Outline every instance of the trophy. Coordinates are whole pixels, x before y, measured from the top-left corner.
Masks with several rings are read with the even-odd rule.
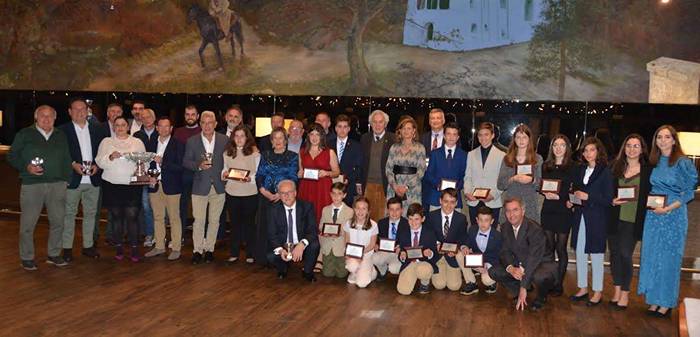
[[[207,162],[211,165],[212,163],[213,153],[211,152],[206,152],[201,156],[203,161]]]
[[[30,162],[31,164],[40,168],[43,170],[44,169],[43,165],[44,163],[44,159],[40,157],[34,157]]]
[[[146,165],[152,161],[156,154],[152,152],[129,152],[122,154],[125,158],[136,163],[136,169],[131,179],[131,185],[146,185],[150,184],[150,181],[148,173],[146,169]]]
[[[286,256],[288,261],[292,259],[292,251],[294,247],[294,244],[290,242],[286,242],[284,247],[287,252],[287,256]]]
[[[148,169],[147,171],[147,175],[153,178],[158,178],[161,173],[161,170],[157,168],[153,168],[155,169]]]
[[[92,166],[93,162],[88,160],[86,161],[82,161],[81,168],[81,172],[85,175],[90,175],[90,174],[92,170]]]

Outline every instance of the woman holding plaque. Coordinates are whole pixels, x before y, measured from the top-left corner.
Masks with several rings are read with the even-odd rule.
[[[569,139],[564,135],[558,134],[551,140],[547,159],[542,166],[542,181],[539,192],[544,195],[545,199],[542,206],[541,215],[542,226],[547,238],[548,247],[558,257],[558,282],[550,293],[554,296],[560,296],[563,292],[563,284],[566,273],[568,262],[567,244],[571,227],[571,220],[572,212],[566,205],[571,184],[571,173],[573,165],[571,157],[572,150]]]
[[[323,208],[332,202],[331,198],[328,192],[331,188],[333,178],[338,177],[340,171],[337,157],[335,151],[326,146],[326,138],[324,129],[320,124],[314,123],[309,128],[305,145],[300,151],[299,156],[298,178],[300,179],[299,188],[299,198],[313,204],[316,217],[315,220],[317,224],[319,223]]]
[[[370,219],[369,212],[370,207],[368,199],[361,195],[354,201],[353,206],[354,214],[350,220],[342,227],[345,234],[345,240],[346,244],[357,245],[363,247],[361,258],[353,257],[346,254],[345,262],[345,266],[349,273],[347,280],[348,283],[357,285],[360,288],[364,288],[376,278],[377,273],[372,262],[372,258],[377,240],[378,230],[377,224],[374,220]]]
[[[678,299],[680,271],[688,227],[688,216],[687,205],[694,197],[698,176],[693,162],[684,156],[676,131],[671,125],[662,125],[654,134],[654,143],[650,155],[650,164],[654,167],[650,176],[651,192],[647,201],[647,205],[654,201],[660,202],[647,212],[643,232],[638,293],[645,296],[649,314],[660,317],[669,317],[671,311],[677,304]]]
[[[234,262],[238,260],[241,240],[246,242],[246,263],[254,263],[253,253],[256,246],[254,222],[258,204],[258,190],[256,184],[256,174],[260,159],[260,155],[251,132],[245,125],[240,124],[232,130],[231,136],[232,141],[227,144],[224,154],[224,167],[222,173],[222,179],[227,182],[225,186],[226,194],[226,206],[232,225],[232,231],[230,237],[230,255],[228,262]]]
[[[587,300],[587,306],[595,306],[601,302],[603,286],[604,270],[603,264],[606,245],[607,226],[613,195],[613,180],[612,175],[607,165],[607,156],[604,146],[601,141],[594,137],[587,137],[583,144],[583,165],[574,169],[572,180],[574,193],[582,202],[581,206],[574,207],[573,226],[571,245],[575,250],[576,254],[577,284],[579,289],[576,294],[569,298],[573,301],[580,301]],[[589,300],[588,287],[588,257],[589,253],[591,258],[593,296]],[[570,202],[567,206],[571,206]]]
[[[628,305],[631,280],[633,273],[632,257],[637,241],[641,239],[646,212],[645,201],[650,189],[649,179],[651,172],[651,168],[648,163],[646,141],[638,134],[630,134],[625,139],[612,166],[615,197],[612,202],[611,216],[608,228],[608,241],[610,253],[610,264],[614,288],[614,294],[609,304],[616,310],[625,310]]]
[[[497,184],[497,188],[502,191],[501,199],[504,200],[510,197],[518,197],[522,200],[526,200],[525,207],[525,216],[530,219],[540,223],[540,211],[538,190],[541,178],[541,171],[543,159],[540,155],[536,153],[531,132],[528,126],[524,124],[519,124],[514,130],[512,139],[505,156],[501,165]]]
[[[259,200],[256,221],[256,246],[254,252],[254,260],[260,264],[267,265],[268,241],[267,229],[269,213],[272,211],[272,206],[280,201],[280,196],[277,192],[277,187],[278,183],[284,180],[288,180],[297,181],[298,159],[298,155],[295,153],[286,149],[287,141],[286,129],[278,127],[273,129],[270,135],[270,140],[272,144],[272,150],[262,151],[255,178],[259,194]]]
[[[402,203],[405,215],[409,205],[415,203],[421,203],[421,181],[426,170],[426,155],[424,146],[418,141],[417,134],[417,125],[414,119],[409,116],[402,116],[397,127],[397,143],[393,144],[390,148],[385,170],[388,182],[387,193],[387,199],[397,196],[402,199]]]
[[[145,152],[144,143],[128,134],[128,123],[126,119],[120,116],[114,120],[113,125],[115,136],[104,139],[100,144],[95,159],[98,166],[103,169],[102,178],[103,204],[108,210],[113,226],[112,241],[115,245],[115,259],[121,261],[124,257],[124,249],[122,245],[124,241],[124,228],[127,232],[128,242],[131,248],[130,258],[134,263],[141,260],[138,241],[140,235],[138,216],[141,206],[143,186],[130,184],[136,168],[136,163],[127,159],[122,155],[129,152]]]

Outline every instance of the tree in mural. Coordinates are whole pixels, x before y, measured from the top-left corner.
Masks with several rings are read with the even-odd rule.
[[[535,28],[534,35],[529,45],[529,56],[527,61],[525,78],[536,83],[540,83],[548,79],[556,78],[558,82],[558,100],[564,99],[567,75],[586,77],[590,78],[595,76],[588,72],[588,68],[599,69],[603,67],[603,48],[595,44],[595,40],[586,29],[589,25],[600,13],[600,6],[601,2],[584,0],[547,0],[543,1],[542,20]]]

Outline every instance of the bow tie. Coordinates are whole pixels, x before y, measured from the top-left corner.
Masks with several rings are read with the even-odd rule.
[[[479,233],[480,236],[488,237],[487,236],[486,234]]]

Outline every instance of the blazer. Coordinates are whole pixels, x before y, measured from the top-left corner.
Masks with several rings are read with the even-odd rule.
[[[270,137],[270,135],[265,136],[256,138],[256,143],[261,154],[265,151],[272,151],[272,145]],[[225,136],[225,132],[223,135]]]
[[[637,208],[634,229],[634,238],[641,241],[642,237],[644,223],[647,211],[645,202],[646,196],[650,193],[651,187],[650,180],[650,176],[653,169],[651,165],[644,163],[640,169],[640,184],[637,193],[637,200],[631,202],[637,202]],[[608,234],[612,235],[617,234],[617,228],[619,221],[620,206],[613,206],[610,210],[610,220],[608,224]],[[613,195],[617,195],[617,189],[619,186],[618,179],[613,176]]]
[[[501,225],[501,231],[503,242],[500,254],[500,261],[504,267],[511,265],[517,267],[521,264],[525,270],[525,274],[520,283],[520,287],[529,288],[532,283],[535,272],[541,263],[553,261],[552,253],[546,249],[546,238],[544,232],[539,224],[525,217],[519,229],[517,239],[514,235],[511,223],[506,222]]]
[[[156,192],[159,186],[163,189],[163,193],[167,195],[172,195],[181,194],[183,189],[182,174],[184,170],[182,165],[185,149],[185,145],[176,139],[171,135],[168,144],[165,149],[162,160],[161,167],[160,181],[159,185],[154,188],[149,188],[149,192],[152,193]],[[151,167],[155,168],[156,163],[151,161]],[[157,148],[152,152],[157,152]]]
[[[606,247],[607,231],[607,227],[610,216],[610,210],[613,197],[613,181],[612,174],[608,167],[597,164],[589,179],[588,184],[583,185],[583,180],[587,165],[581,165],[573,171],[573,191],[579,190],[588,193],[588,200],[584,201],[582,206],[575,206],[572,221],[572,228],[571,247],[575,249],[578,237],[578,233],[582,216],[585,220],[586,238],[585,253],[605,253]]]
[[[360,141],[362,149],[363,158],[361,182],[363,186],[363,191],[367,183],[367,179],[371,152],[371,147],[374,135],[371,130],[362,136]],[[380,169],[382,177],[383,188],[386,190],[388,185],[388,181],[384,170],[388,157],[390,148],[395,142],[395,134],[386,130],[382,140],[383,144],[382,152],[381,156]]]
[[[389,217],[385,217],[378,221],[378,238],[389,238],[389,227],[390,229]],[[409,226],[407,218],[401,217],[398,224],[397,229],[397,240],[398,242],[399,233],[409,229]]]
[[[433,268],[433,272],[437,274],[438,269],[436,264],[440,257],[437,251],[436,242],[436,238],[433,230],[423,224],[421,231],[421,235],[419,239],[419,245],[424,249],[430,249],[432,252],[432,258],[429,259],[425,257],[420,258],[419,261],[429,262]],[[407,230],[397,233],[397,241],[401,251],[405,251],[405,248],[410,248],[412,245],[412,232],[409,226]],[[402,271],[412,262],[407,259],[403,261],[400,261],[402,265],[400,271]]]
[[[464,191],[470,193],[476,188],[491,188],[490,192],[494,199],[484,204],[490,208],[498,208],[502,207],[501,195],[502,191],[498,190],[497,183],[500,169],[505,153],[493,144],[490,150],[485,165],[482,165],[481,147],[479,146],[468,153],[467,162],[467,166],[464,178]],[[474,207],[480,202],[478,201],[467,201],[468,205]]]
[[[483,254],[484,262],[488,263],[494,266],[500,265],[499,256],[503,243],[503,239],[501,234],[493,225],[490,229],[486,250],[482,252],[477,243],[476,238],[479,232],[478,224],[477,226],[470,226],[467,235],[467,245],[473,252]]]
[[[427,194],[429,204],[433,206],[439,206],[439,202],[441,191],[438,190],[442,179],[454,180],[457,181],[456,188],[458,193],[457,202],[457,208],[462,208],[462,199],[461,194],[464,184],[464,175],[467,165],[467,153],[457,146],[454,151],[452,160],[448,161],[445,148],[444,146],[430,152],[428,168],[424,177],[427,187],[422,190],[423,194]]]
[[[319,236],[319,240],[321,244],[321,255],[327,255],[332,252],[334,256],[339,257],[344,256],[345,248],[344,232],[342,228],[344,224],[350,220],[354,213],[353,209],[345,203],[337,216],[336,223],[341,225],[340,232],[340,236],[336,237],[329,237]],[[320,222],[318,225],[319,232],[320,234],[324,223],[332,223],[333,209],[333,205],[331,204],[324,207],[321,214]]]
[[[80,163],[83,161],[79,143],[73,122],[71,121],[58,127],[65,133],[67,140],[69,153],[72,161]],[[88,130],[90,134],[91,146],[93,157],[92,161],[97,165],[95,159],[97,156],[99,145],[105,137],[100,125],[87,122]],[[76,173],[75,171],[71,169],[71,176],[67,189],[76,189],[80,184],[83,176]],[[101,168],[96,174],[90,177],[91,184],[94,186],[99,186],[101,181]]]
[[[225,193],[225,185],[221,178],[221,173],[223,169],[223,155],[225,148],[229,141],[229,138],[222,134],[214,132],[215,141],[212,162],[212,167],[206,170],[200,170],[199,165],[205,152],[204,144],[201,137],[201,133],[189,138],[186,144],[183,160],[183,167],[194,172],[192,187],[192,194],[195,195],[205,196],[209,194],[212,185],[215,189],[217,194]]]
[[[436,239],[439,243],[454,243],[461,247],[462,246],[467,246],[467,220],[466,216],[459,212],[453,211],[450,227],[446,237],[444,236],[443,231],[444,219],[442,216],[442,211],[439,209],[430,212],[427,217],[425,224],[434,231]],[[452,268],[460,268],[456,259],[457,258],[444,255],[446,261]]]
[[[432,130],[429,130],[420,135],[420,141],[423,146],[424,146],[426,154],[429,154],[432,150]],[[438,145],[438,149],[444,145],[444,127],[443,129],[443,136],[441,141]]]
[[[297,199],[295,209],[297,237],[300,242],[305,239],[308,241],[309,245],[318,242],[318,236],[317,225],[315,222],[315,212],[311,203]],[[269,244],[273,250],[283,246],[287,241],[288,234],[287,231],[287,217],[284,204],[281,201],[273,205],[270,211],[267,226]]]
[[[343,176],[347,178],[348,184],[346,190],[347,194],[344,202],[351,206],[356,195],[356,184],[361,182],[363,167],[363,158],[362,149],[359,142],[348,137],[345,146],[342,158],[339,162],[340,171]],[[335,138],[334,140],[326,145],[337,153],[337,142]]]

